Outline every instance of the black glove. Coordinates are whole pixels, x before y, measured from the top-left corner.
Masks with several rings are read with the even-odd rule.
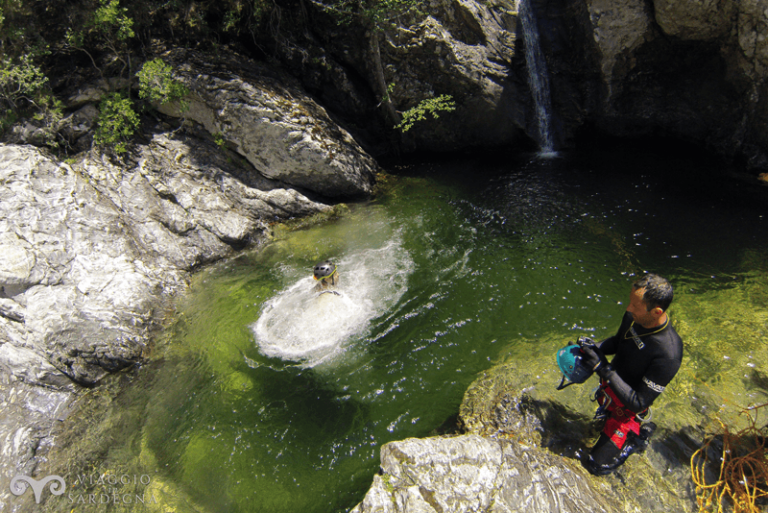
[[[609,367],[608,361],[600,349],[593,343],[582,343],[580,349],[583,354],[583,364],[597,373],[601,367]]]

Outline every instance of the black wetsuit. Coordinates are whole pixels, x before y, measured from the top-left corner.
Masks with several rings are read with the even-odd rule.
[[[683,349],[682,341],[667,318],[667,325],[647,329],[633,322],[628,311],[624,316],[617,334],[599,343],[600,350],[606,355],[616,354],[611,363],[616,372],[609,373],[606,377],[612,389],[625,406],[635,412],[641,412],[650,406],[675,376],[681,366]],[[639,342],[634,339],[632,331],[636,334]]]
[[[683,347],[681,339],[672,326],[668,316],[665,325],[647,329],[633,322],[631,315],[626,312],[616,335],[604,340],[598,344],[602,352],[607,355],[616,354],[611,363],[613,370],[604,375],[610,387],[620,401],[629,409],[638,414],[649,407],[671,381],[679,370],[682,360]],[[603,433],[591,452],[590,457],[593,465],[609,466],[620,458],[620,449]]]

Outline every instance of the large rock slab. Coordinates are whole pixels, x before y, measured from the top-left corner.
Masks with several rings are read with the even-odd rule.
[[[617,1],[601,0],[586,0],[592,25],[592,34],[594,43],[599,50],[601,71],[608,88],[608,96],[612,94],[615,81],[623,79],[632,66],[631,56],[645,43],[655,37],[651,24],[653,19],[651,11],[647,2],[643,0],[621,0]]]
[[[729,1],[724,2],[719,0],[706,0],[694,2],[678,0],[656,0],[653,6],[656,20],[664,33],[685,39],[696,40],[717,39],[728,35],[732,25],[732,18],[737,4]]]
[[[325,100],[341,114],[367,125],[366,130],[381,130],[372,144],[385,140],[400,148],[451,151],[467,147],[505,144],[525,138],[526,125],[531,119],[525,105],[530,99],[519,42],[523,37],[519,34],[516,2],[483,2],[472,0],[431,0],[423,9],[427,16],[398,16],[395,23],[382,22],[375,27],[365,26],[356,20],[349,24],[341,23],[333,9],[319,2],[308,3],[313,24],[319,28],[313,33],[312,54],[322,52],[320,58],[308,59],[303,49],[288,45],[278,49],[290,69],[310,87],[321,89]],[[456,112],[441,114],[436,120],[429,115],[404,134],[394,128],[403,112],[417,106],[422,100],[448,94],[455,100]],[[377,114],[386,120],[383,127],[370,118]],[[361,91],[360,76],[364,77],[368,90]],[[332,90],[339,83],[344,91]],[[322,48],[315,48],[320,40]]]
[[[13,345],[0,353],[0,363],[14,375],[38,384],[61,385],[60,376],[49,371],[51,365],[70,378],[81,383],[93,383],[110,370],[122,368],[134,361],[141,353],[153,315],[152,299],[158,292],[157,284],[166,280],[151,279],[139,258],[139,250],[132,239],[122,231],[119,210],[70,167],[47,158],[37,150],[29,147],[0,146],[0,176],[5,186],[0,191],[0,232],[3,238],[5,260],[14,264],[0,278],[5,313],[0,333],[0,343]],[[18,364],[21,359],[34,364],[34,368]]]
[[[382,474],[375,477],[371,488],[362,502],[351,511],[355,513],[432,513],[449,512],[456,513],[481,511],[491,513],[525,512],[530,513],[561,511],[580,512],[604,512],[615,511],[586,478],[586,471],[570,461],[509,439],[491,439],[472,434],[453,437],[405,440],[384,445],[381,451],[381,464]]]
[[[389,96],[400,113],[416,106],[420,101],[443,94],[451,95],[456,100],[456,113],[442,114],[439,119],[430,119],[416,125],[407,133],[406,140],[411,139],[422,148],[445,150],[480,144],[498,144],[517,139],[525,129],[527,121],[523,106],[528,102],[526,77],[519,73],[519,46],[522,36],[519,30],[517,8],[514,2],[493,4],[469,0],[433,2],[425,19],[417,23],[384,31],[377,44],[380,49],[384,82],[390,85]],[[368,63],[370,80],[373,84],[378,71]],[[517,108],[508,109],[515,103],[522,104]],[[365,56],[366,62],[371,63],[375,60]]]
[[[182,115],[201,124],[211,133],[225,140],[266,178],[277,180],[330,197],[346,197],[366,195],[372,191],[378,166],[347,132],[338,126],[321,106],[308,96],[294,78],[266,66],[237,55],[219,55],[214,58],[190,51],[174,50],[163,57],[175,64],[176,77],[190,89],[189,110],[183,113],[174,105],[160,106],[161,111],[171,115]]]

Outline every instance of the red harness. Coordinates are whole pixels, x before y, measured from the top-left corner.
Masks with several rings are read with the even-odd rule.
[[[601,385],[601,393],[596,394],[596,398],[599,404],[605,411],[609,412],[609,416],[605,424],[602,432],[609,437],[616,447],[620,449],[625,445],[629,431],[638,436],[640,430],[641,420],[638,414],[626,408],[606,382],[602,380]],[[648,410],[646,409],[642,414],[645,414]]]

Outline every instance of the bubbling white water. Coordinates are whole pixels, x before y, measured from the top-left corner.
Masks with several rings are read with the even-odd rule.
[[[336,294],[315,292],[314,288],[316,283],[311,276],[301,279],[266,302],[259,318],[251,327],[260,350],[265,356],[300,362],[303,366],[312,367],[345,350],[349,342],[364,335],[369,330],[371,321],[391,309],[407,290],[408,277],[413,270],[413,261],[398,239],[390,241],[381,248],[363,250],[343,256],[336,263],[340,279]]]

